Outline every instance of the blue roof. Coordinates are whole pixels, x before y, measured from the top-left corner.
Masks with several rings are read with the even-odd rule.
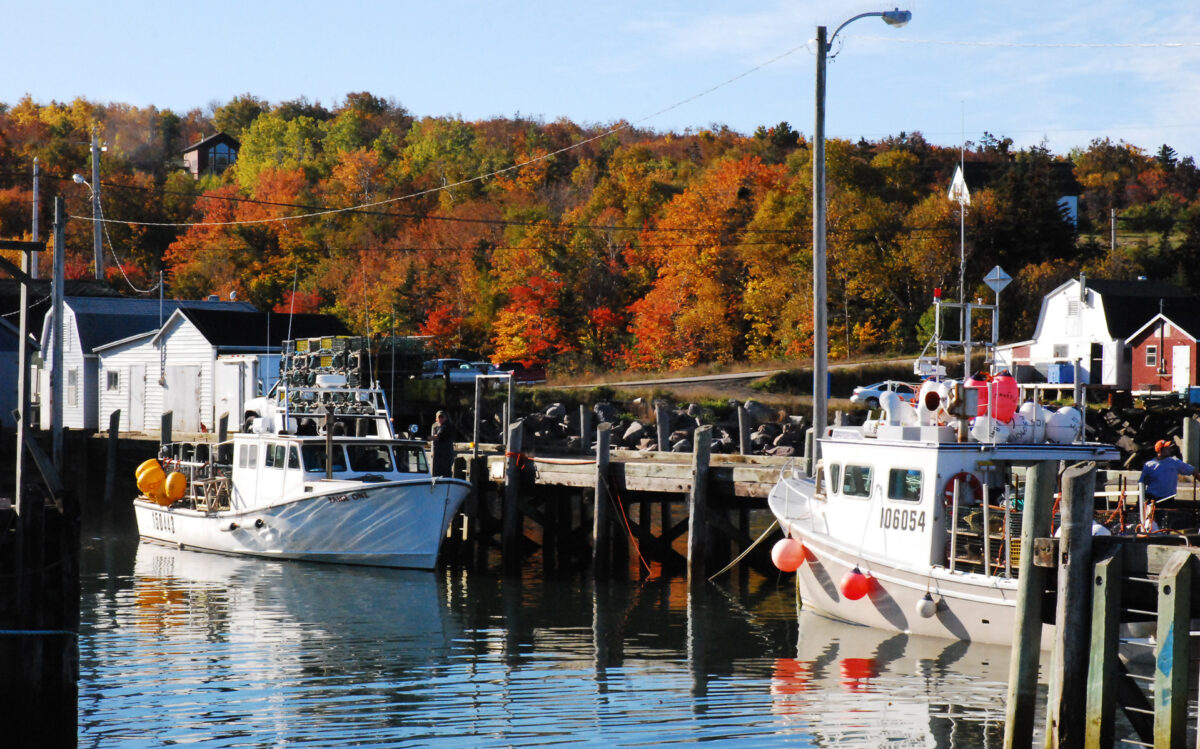
[[[99,297],[67,297],[64,301],[74,312],[78,333],[83,350],[90,353],[100,346],[137,335],[156,330],[160,327],[160,302],[156,299],[142,299]],[[161,304],[162,323],[166,321],[178,307],[254,312],[255,308],[247,302],[200,301],[195,300],[163,300]]]

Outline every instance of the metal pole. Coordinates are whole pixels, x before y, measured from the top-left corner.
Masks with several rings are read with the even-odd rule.
[[[39,225],[40,211],[39,186],[40,178],[38,156],[33,159],[32,218],[31,240],[35,242],[39,241]],[[39,255],[38,251],[33,251],[31,259],[29,274],[31,278],[38,279],[38,265]]]
[[[92,169],[92,183],[93,242],[95,261],[95,280],[104,280],[104,262],[102,240],[101,209],[100,196],[100,164],[99,157],[100,151],[98,126],[94,125],[92,129],[91,149]]]
[[[825,26],[817,26],[815,113],[813,155],[813,270],[814,340],[813,425],[814,435],[812,459],[814,466],[820,455],[820,440],[824,435],[827,423],[827,334],[826,285],[826,201],[825,178],[825,102],[827,46]]]
[[[63,436],[62,430],[63,412],[63,332],[65,327],[63,320],[65,266],[65,200],[60,196],[56,196],[54,203],[54,249],[53,302],[52,357],[50,371],[50,382],[51,404],[50,422],[52,435],[52,460],[57,470],[62,470]]]
[[[18,401],[19,413],[16,422],[16,451],[14,504],[17,514],[21,515],[24,498],[23,486],[24,449],[25,433],[30,423],[29,415],[30,405],[29,370],[28,342],[29,316],[28,304],[29,296],[29,284],[22,280],[20,287],[20,314],[18,332]],[[31,264],[31,256],[36,256],[35,252],[22,253],[22,270],[28,272]]]

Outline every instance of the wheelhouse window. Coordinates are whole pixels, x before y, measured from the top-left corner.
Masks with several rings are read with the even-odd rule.
[[[316,444],[312,445],[304,445],[301,450],[302,459],[305,471],[311,473],[324,473],[326,469],[326,451],[324,445]],[[345,458],[340,446],[334,445],[332,455],[332,471],[339,472],[346,470]]]
[[[264,466],[270,468],[284,468],[285,465],[287,445],[279,443],[274,443],[265,446],[264,453]]]
[[[870,497],[871,483],[871,475],[872,469],[868,466],[846,465],[844,470],[841,493],[848,496],[863,497]]]
[[[828,485],[831,491],[836,493],[840,485],[839,481],[840,477],[840,464],[831,464],[828,466],[829,476],[829,480]]]
[[[922,472],[914,469],[893,468],[889,471],[888,494],[888,499],[907,501],[919,501],[921,497],[922,477]]]
[[[424,449],[417,447],[406,447],[396,446],[394,449],[397,471],[409,473],[428,473],[428,466]]]
[[[386,445],[361,445],[355,444],[346,446],[351,471],[370,472],[390,472],[392,468],[391,453]]]
[[[243,445],[239,451],[238,462],[239,468],[256,468],[257,464],[257,445]]]

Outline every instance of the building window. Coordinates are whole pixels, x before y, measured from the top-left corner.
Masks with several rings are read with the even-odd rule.
[[[219,143],[213,146],[209,149],[208,160],[208,169],[211,173],[220,174],[227,168],[236,162],[237,152],[227,144]]]
[[[79,388],[78,381],[78,369],[72,369],[67,372],[66,387],[66,401],[67,405],[74,407],[78,406],[78,392]]]
[[[1066,359],[1069,355],[1069,346],[1064,344],[1054,344],[1052,354],[1054,359]]]
[[[1158,362],[1157,349],[1157,345],[1147,345],[1145,350],[1146,356],[1145,365],[1150,367],[1157,366]]]
[[[113,370],[106,370],[106,390],[109,392],[114,392],[119,391],[120,384],[119,371]]]

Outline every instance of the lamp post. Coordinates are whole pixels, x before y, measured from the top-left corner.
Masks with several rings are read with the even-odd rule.
[[[861,13],[843,22],[827,40],[825,26],[817,26],[815,121],[813,143],[813,257],[814,329],[813,444],[814,457],[810,465],[815,466],[820,454],[820,440],[824,435],[827,423],[828,391],[827,366],[828,340],[826,299],[826,222],[825,155],[825,107],[826,65],[829,49],[838,33],[850,23],[865,17],[881,17],[888,25],[897,27],[905,25],[911,18],[910,11],[895,9],[891,11]]]

